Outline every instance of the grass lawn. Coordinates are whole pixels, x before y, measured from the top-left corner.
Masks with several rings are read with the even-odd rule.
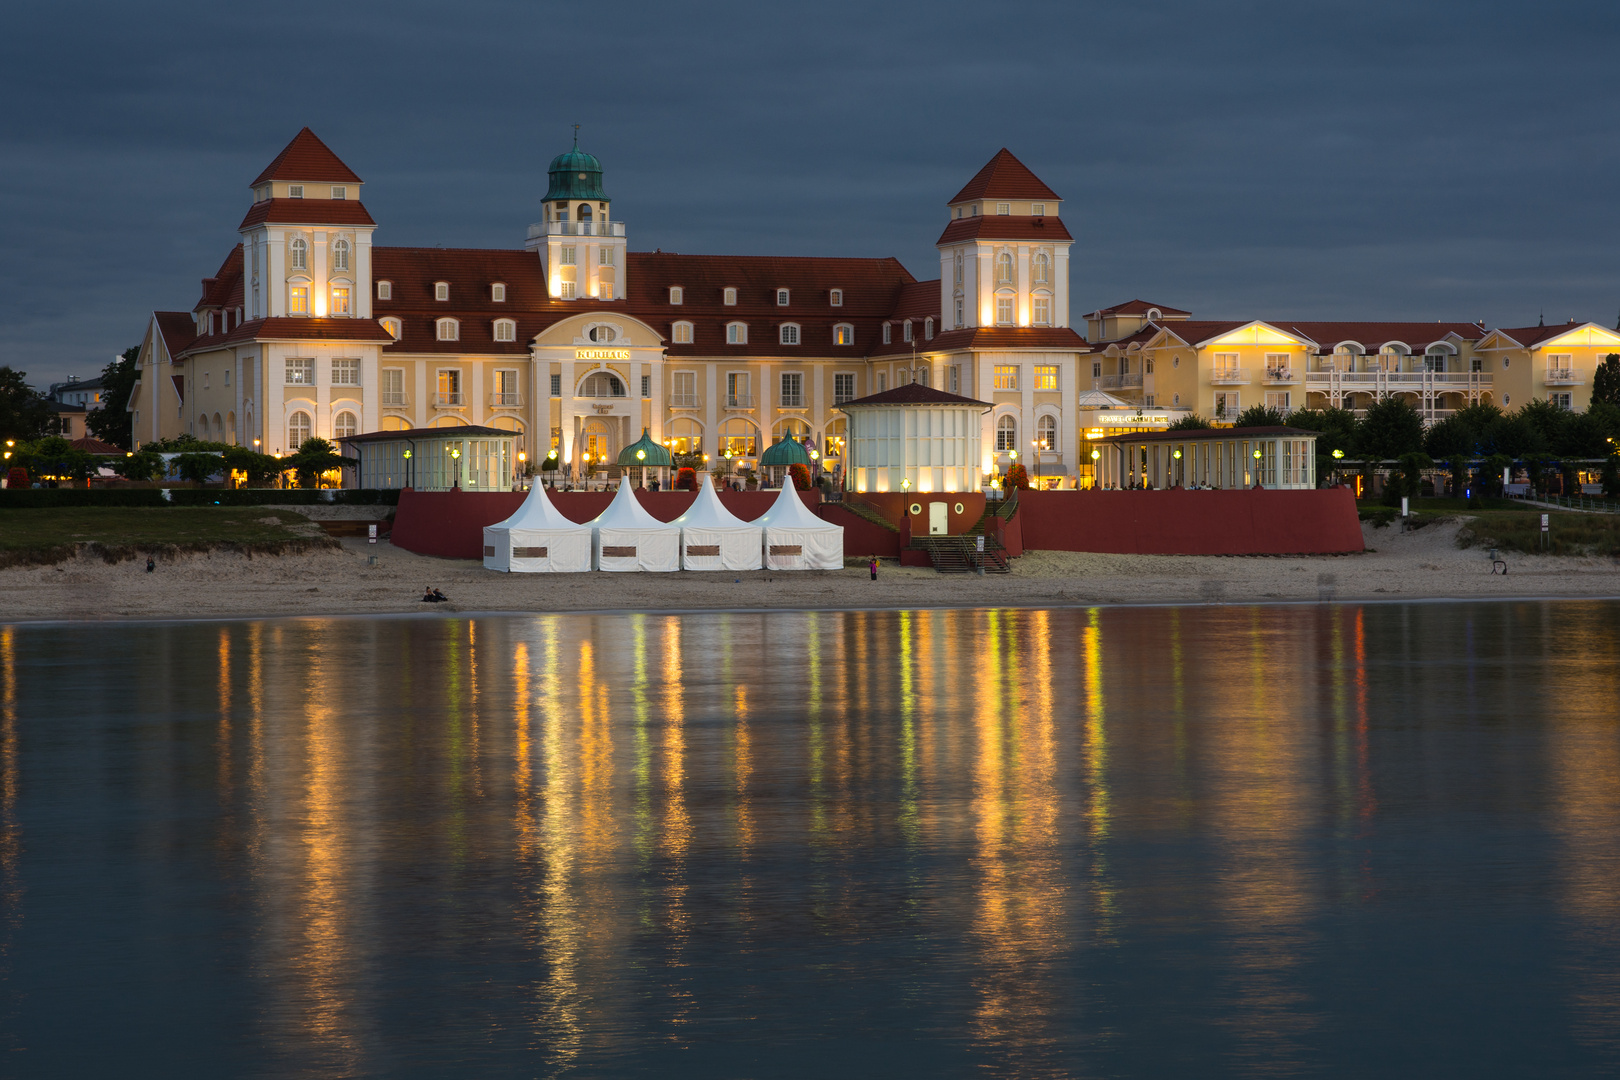
[[[1459,532],[1459,544],[1464,547],[1492,547],[1519,552],[1572,555],[1620,556],[1620,515],[1581,514],[1551,512],[1548,536],[1550,547],[1543,547],[1539,511],[1479,515]]]
[[[288,527],[308,524],[308,519],[290,511],[250,507],[99,508],[83,507],[7,510],[0,513],[0,554],[13,556],[3,561],[52,561],[69,553],[76,542],[96,542],[111,550],[143,548],[170,545],[185,549],[203,549],[216,545],[275,546],[303,538]]]

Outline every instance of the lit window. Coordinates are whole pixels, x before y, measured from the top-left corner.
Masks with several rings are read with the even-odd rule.
[[[1058,368],[1054,366],[1035,366],[1034,371],[1034,389],[1038,391],[1055,391],[1059,389],[1058,382]]]
[[[727,328],[727,344],[747,344],[747,325],[743,323],[728,323]]]
[[[561,283],[561,298],[567,300],[575,299],[577,295],[577,288],[575,283],[571,281]]]
[[[345,286],[334,286],[331,291],[331,314],[335,316],[341,315],[346,316],[351,314],[350,297],[350,289]]]
[[[494,327],[494,340],[498,342],[515,342],[515,321],[506,319],[495,320]]]
[[[376,284],[376,293],[377,299],[384,300],[391,300],[392,296],[392,285],[391,281],[385,280],[379,280]]]
[[[357,418],[353,412],[345,410],[338,413],[334,419],[333,430],[334,436],[339,439],[351,437],[357,433]]]
[[[737,290],[734,288],[726,288],[723,292],[723,303],[727,306],[735,306],[737,302]]]
[[[837,345],[853,345],[854,341],[854,327],[849,324],[837,324],[834,329],[834,343]]]
[[[302,238],[295,238],[290,244],[291,268],[302,270],[308,268],[308,243]]]
[[[996,317],[998,325],[1011,326],[1014,320],[1014,298],[1010,296],[998,296],[996,302]]]
[[[1044,326],[1050,324],[1050,298],[1042,296],[1033,297],[1033,324]]]
[[[435,300],[441,302],[450,300],[450,287],[448,282],[435,282],[434,290]]]
[[[911,320],[907,319],[902,325],[902,340],[905,342],[911,342],[913,339],[913,328]]]
[[[783,324],[780,328],[780,344],[787,345],[798,345],[800,336],[800,327],[795,324]]]
[[[883,344],[890,344],[892,332],[891,323],[885,322],[882,327],[882,333],[881,338]]]
[[[1005,415],[998,420],[996,435],[996,449],[1000,452],[1017,450],[1017,425],[1013,416]]]
[[[287,385],[314,385],[314,358],[288,358],[285,363],[285,381]]]
[[[302,185],[290,185],[288,191],[288,197],[295,199],[302,199],[304,195],[304,189]]]
[[[651,398],[651,379],[650,375],[643,375],[641,378],[641,398],[646,399]]]
[[[334,200],[346,200],[346,187],[342,186],[333,186],[331,189],[331,198]]]
[[[844,298],[844,294],[842,289],[833,289],[830,293],[830,306],[838,307],[843,306]]]
[[[1004,252],[997,257],[997,284],[1010,284],[1014,282],[1014,262],[1011,254]]]
[[[785,408],[792,408],[803,407],[804,403],[802,388],[803,384],[803,377],[801,373],[783,373],[780,380],[781,398],[780,405]]]
[[[1036,217],[1045,216],[1046,212],[1046,205],[1043,203],[1031,203],[1031,215]]]
[[[693,340],[693,324],[685,321],[674,323],[672,331],[673,342],[677,344],[691,344]]]
[[[568,266],[576,265],[576,248],[573,246],[564,246],[559,249],[560,253],[560,265]]]
[[[491,285],[491,297],[493,302],[505,302],[507,298],[506,291],[506,284],[498,282]]]
[[[295,412],[289,417],[288,428],[288,441],[290,450],[298,450],[302,443],[311,437],[311,416],[306,412],[300,410]]]
[[[1011,203],[1001,202],[997,204],[997,214],[1004,216],[1011,214]]]
[[[855,394],[855,375],[851,373],[836,373],[834,377],[834,404],[841,404],[854,399]]]
[[[350,243],[345,239],[339,238],[332,244],[332,270],[337,271],[348,271],[350,267]]]
[[[395,318],[389,317],[381,320],[381,323],[384,328],[395,340],[399,339],[401,332],[401,324],[399,320]]]
[[[614,341],[617,335],[616,327],[605,325],[598,325],[590,328],[586,335],[591,342],[606,343]]]
[[[353,358],[340,358],[332,360],[332,374],[331,381],[333,386],[358,386],[360,382],[360,360]]]
[[[309,288],[305,285],[295,285],[290,288],[289,299],[289,313],[297,315],[307,314],[309,310]]]
[[[1036,442],[1039,450],[1050,451],[1055,447],[1057,439],[1057,425],[1056,418],[1046,414],[1038,419],[1037,426]]]
[[[993,389],[999,391],[1018,391],[1018,366],[995,366],[993,372]]]
[[[669,287],[669,303],[672,305],[682,305],[684,293],[682,287]]]
[[[443,406],[459,406],[464,404],[461,392],[461,371],[453,369],[437,371],[437,404]]]
[[[612,300],[614,297],[614,284],[609,281],[599,283],[598,298],[604,300]]]
[[[452,318],[444,318],[436,321],[436,338],[440,341],[459,341],[459,322]]]
[[[788,306],[790,302],[790,292],[786,289],[778,289],[776,293],[776,300],[777,306]]]

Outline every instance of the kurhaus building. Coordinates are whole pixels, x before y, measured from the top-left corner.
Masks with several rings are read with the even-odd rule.
[[[312,434],[332,439],[379,431],[476,425],[508,430],[535,461],[553,450],[578,476],[648,432],[659,442],[749,468],[768,445],[790,435],[809,441],[836,470],[849,432],[840,404],[914,382],[991,404],[981,415],[980,473],[1004,469],[1015,452],[1042,478],[1090,479],[1092,438],[1164,426],[1188,412],[1229,423],[1248,404],[1361,406],[1385,394],[1406,394],[1431,418],[1480,399],[1510,407],[1539,395],[1584,409],[1595,362],[1620,347],[1620,335],[1592,324],[1489,331],[1476,324],[1194,322],[1188,312],[1138,301],[1088,314],[1089,342],[1069,325],[1069,236],[1058,196],[1004,148],[948,202],[937,280],[919,281],[895,259],[714,256],[631,251],[595,158],[575,148],[552,161],[542,212],[522,248],[492,250],[376,247],[359,177],[306,127],[255,179],[240,236],[190,312],[154,312],[141,346],[139,382],[128,404],[136,443],[182,434],[287,453]]]

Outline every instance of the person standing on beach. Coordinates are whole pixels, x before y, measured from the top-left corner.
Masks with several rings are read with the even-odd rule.
[[[870,576],[870,580],[877,581],[878,565],[878,560],[875,555],[870,558],[869,566]]]

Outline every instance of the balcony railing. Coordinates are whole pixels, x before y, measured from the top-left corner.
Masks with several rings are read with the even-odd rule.
[[[1296,381],[1295,374],[1292,368],[1286,367],[1267,367],[1265,375],[1265,381],[1273,383],[1292,383]]]
[[[728,393],[726,396],[726,407],[731,408],[753,408],[755,404],[753,396],[749,394],[741,393]]]
[[[403,408],[409,406],[410,402],[408,394],[402,391],[384,391],[381,395],[381,403],[383,407]]]
[[[1212,371],[1210,377],[1211,384],[1220,385],[1244,384],[1250,382],[1249,369],[1243,368],[1217,368]]]
[[[834,405],[840,405],[850,401],[854,400],[854,393],[835,393],[833,401]]]
[[[698,394],[671,394],[670,399],[670,407],[693,409],[701,407],[701,400]]]
[[[578,222],[540,222],[529,225],[528,236],[532,241],[545,236],[612,237],[622,237],[626,236],[624,223],[617,221],[582,221]]]
[[[1547,385],[1576,385],[1581,382],[1578,372],[1572,369],[1548,369],[1544,380]]]
[[[804,397],[802,393],[794,394],[789,394],[785,393],[781,395],[779,407],[786,408],[800,408],[804,407]]]
[[[1093,378],[1094,389],[1104,390],[1142,388],[1144,376],[1139,373],[1134,374],[1110,375]]]
[[[435,396],[435,405],[439,407],[461,407],[465,405],[465,395],[460,392],[438,392]]]
[[[489,402],[492,407],[520,407],[522,403],[521,395],[516,392],[495,391],[491,393]]]

